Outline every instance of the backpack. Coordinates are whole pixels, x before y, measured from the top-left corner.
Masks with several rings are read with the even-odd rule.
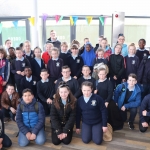
[[[34,105],[35,110],[38,115],[39,109],[38,102],[37,101]],[[24,105],[22,104],[20,104],[20,110],[23,111],[24,107]]]

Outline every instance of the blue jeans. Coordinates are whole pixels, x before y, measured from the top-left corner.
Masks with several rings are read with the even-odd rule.
[[[42,128],[37,135],[35,140],[36,144],[41,145],[43,145],[44,144],[46,140],[46,136],[45,133],[44,128]],[[27,139],[26,135],[25,135],[21,132],[19,132],[18,142],[19,146],[24,147],[28,145],[30,141]]]
[[[83,121],[82,123],[82,134],[81,132],[82,136],[82,140],[84,143],[88,143],[92,140],[95,144],[100,145],[102,143],[103,137],[102,123],[99,123],[95,125],[91,125],[85,124]]]

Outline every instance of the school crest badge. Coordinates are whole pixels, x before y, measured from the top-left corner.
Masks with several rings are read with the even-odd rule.
[[[58,61],[56,64],[56,67],[60,67],[60,63]]]
[[[147,55],[145,52],[144,54],[145,58]]]
[[[33,81],[33,85],[36,85],[36,81]]]
[[[132,60],[132,64],[135,64],[135,60]]]
[[[92,104],[90,105],[95,106],[96,106],[96,100],[92,100]]]
[[[25,67],[25,63],[22,63],[22,67]]]
[[[77,63],[80,63],[80,59],[77,59]]]

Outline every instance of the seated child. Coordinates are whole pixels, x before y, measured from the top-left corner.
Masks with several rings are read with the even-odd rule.
[[[5,122],[9,121],[10,117],[14,122],[15,120],[17,106],[19,103],[19,95],[16,91],[15,93],[15,89],[13,85],[9,84],[7,84],[6,89],[2,94],[1,99],[1,104],[2,110],[4,117],[4,122]]]
[[[12,145],[12,141],[10,139],[5,133],[4,123],[3,114],[1,110],[0,111],[0,130],[1,128],[0,137],[0,148],[1,150],[4,146],[4,148],[8,148]]]
[[[80,122],[82,117],[82,128],[81,132],[82,140],[84,143],[89,143],[91,140],[98,145],[99,145],[102,143],[103,139],[103,132],[106,132],[107,130],[107,110],[105,106],[104,101],[100,96],[93,94],[92,95],[93,86],[91,82],[86,81],[84,82],[83,82],[81,87],[83,95],[77,100],[76,125],[76,133],[79,134],[80,132]]]
[[[55,145],[59,145],[62,141],[64,144],[68,144],[71,142],[73,134],[73,129],[75,120],[76,112],[76,99],[72,94],[69,87],[65,82],[61,82],[59,85],[54,101],[51,108],[50,118],[51,118],[52,138],[52,143]]]
[[[139,130],[142,132],[146,132],[149,126],[150,120],[150,94],[149,94],[145,96],[141,103],[140,112],[140,117],[139,126]]]
[[[62,75],[61,74],[61,70],[63,65],[63,61],[60,57],[59,59],[59,52],[58,48],[55,48],[55,47],[51,49],[51,53],[52,59],[49,60],[47,66],[48,71],[50,75],[50,77],[53,82],[60,78]]]
[[[137,78],[135,74],[130,74],[128,77],[128,81],[118,85],[114,93],[114,100],[118,106],[119,107],[123,122],[125,122],[127,119],[127,111],[128,109],[130,113],[129,122],[128,120],[129,129],[134,129],[134,120],[136,116],[137,112],[137,108],[140,106],[141,100],[141,90],[139,86],[137,84]]]
[[[40,48],[38,47],[37,46],[34,50],[34,52],[35,58],[33,59],[32,60],[31,64],[32,68],[32,72],[33,76],[37,77],[38,82],[40,80],[41,80],[40,74],[42,69],[46,68],[45,67],[43,60],[41,58],[41,52],[42,52]]]
[[[32,75],[32,71],[30,67],[25,67],[24,72],[25,76],[21,79],[21,91],[22,91],[27,88],[32,90],[34,96],[37,98],[37,87],[36,86],[38,81],[37,77],[36,77]]]
[[[42,69],[41,72],[41,78],[42,78],[39,82],[38,80],[37,87],[37,94],[39,99],[43,106],[45,111],[45,115],[48,116],[50,113],[50,107],[52,103],[53,97],[55,90],[54,91],[55,86],[53,82],[47,77],[49,77],[48,70],[46,69]]]
[[[46,139],[44,128],[45,122],[45,115],[43,107],[40,103],[36,101],[32,92],[30,89],[24,89],[22,93],[22,100],[20,104],[21,105],[18,105],[16,116],[16,121],[19,129],[19,133],[18,142],[19,146],[24,147],[28,145],[30,141],[35,140],[36,144],[41,145],[42,145],[45,143]]]
[[[68,53],[68,46],[67,42],[62,42],[61,45],[61,51],[59,57],[60,58],[63,60],[63,64],[64,66],[68,64],[67,61],[68,63],[68,56],[70,56],[70,53]]]

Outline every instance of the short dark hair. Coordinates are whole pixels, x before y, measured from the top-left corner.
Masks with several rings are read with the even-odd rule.
[[[23,47],[23,43],[20,43],[19,46],[20,47],[22,48]]]
[[[22,95],[23,95],[28,92],[32,94],[33,95],[34,95],[31,89],[27,88],[22,91]]]
[[[146,44],[146,40],[144,39],[140,39],[139,42],[142,41],[143,41],[144,44]]]
[[[15,52],[15,48],[14,47],[10,47],[9,46],[8,51],[11,49],[13,49]]]
[[[89,38],[84,38],[84,42],[86,40],[89,40]]]
[[[0,47],[0,53],[4,55],[3,57],[6,58],[7,56],[6,49],[5,51],[4,47]]]
[[[16,52],[18,50],[22,51],[22,48],[20,47],[16,47]]]
[[[132,73],[128,75],[128,78],[131,77],[137,80],[137,78],[136,74]]]
[[[37,49],[41,50],[39,51],[42,52],[41,48],[37,46],[37,47],[34,48],[34,53],[36,49]]]
[[[92,90],[93,88],[93,83],[88,81],[86,81],[82,83],[81,86],[81,90],[83,86],[87,86],[91,88]]]
[[[48,74],[48,70],[47,69],[43,69],[42,68],[41,73],[43,72],[47,72]]]
[[[76,44],[72,44],[74,45],[71,45],[71,49],[78,49],[80,47]]]
[[[30,66],[25,66],[24,70],[27,69],[31,69],[31,72],[32,70]]]
[[[70,67],[66,65],[62,67],[62,71],[64,69],[69,69],[71,71]]]
[[[11,84],[7,84],[6,86],[6,90],[9,86],[13,86],[15,89],[14,85]]]

